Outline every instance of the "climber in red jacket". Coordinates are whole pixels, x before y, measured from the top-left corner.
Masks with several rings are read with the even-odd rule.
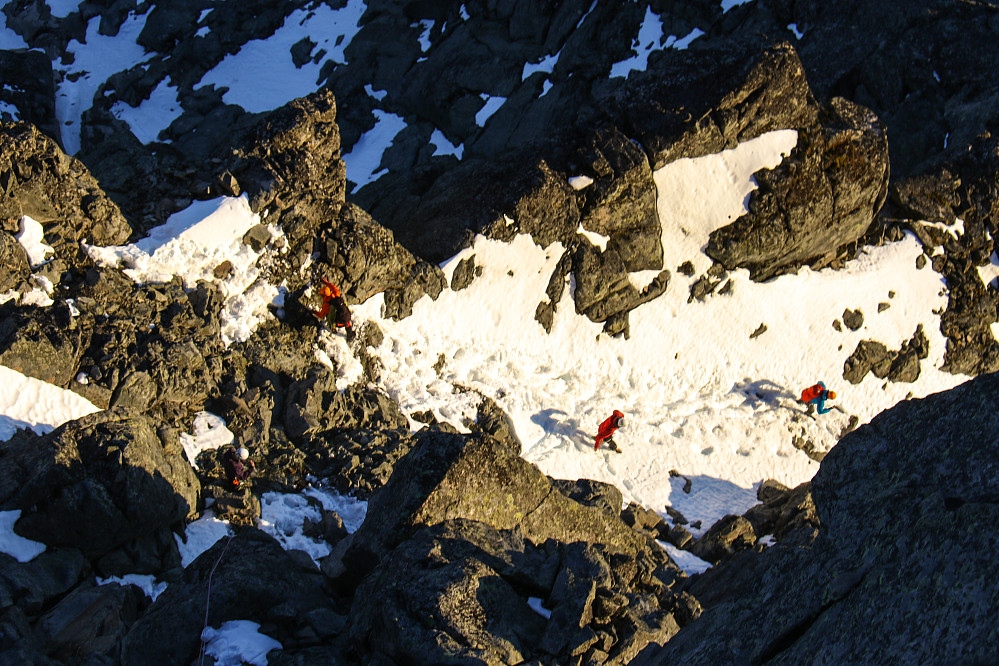
[[[341,293],[337,286],[323,279],[324,285],[320,288],[319,293],[322,299],[321,309],[312,311],[315,316],[321,320],[325,318],[331,331],[334,331],[339,328],[343,328],[348,342],[352,341],[354,336],[351,319],[351,314]]]
[[[595,440],[594,451],[599,450],[601,442],[606,442],[613,451],[620,453],[621,451],[613,439],[613,435],[617,429],[624,425],[624,416],[622,412],[618,410],[614,410],[611,416],[601,423]]]

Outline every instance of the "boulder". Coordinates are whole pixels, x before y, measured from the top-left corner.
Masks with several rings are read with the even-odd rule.
[[[395,430],[354,428],[327,432],[310,439],[308,446],[309,456],[307,462],[310,471],[318,478],[323,479],[341,493],[368,500],[372,492],[381,487],[391,478],[396,462],[410,450],[414,440],[408,428]]]
[[[132,540],[181,521],[196,509],[200,485],[177,442],[162,442],[157,434],[156,424],[149,418],[121,408],[93,414],[65,424],[49,434],[39,436],[22,431],[7,443],[0,473],[2,477],[0,503],[5,509],[20,509],[24,512],[14,528],[23,536],[49,545],[79,548],[89,559],[97,558]]]
[[[46,656],[43,645],[34,632],[28,619],[18,607],[9,607],[0,612],[0,662],[7,664],[31,664],[35,666],[58,666],[64,662],[54,660]]]
[[[588,479],[571,480],[567,479],[551,479],[553,486],[568,497],[587,506],[598,508],[604,511],[610,516],[620,516],[623,503],[623,496],[620,490],[612,484]]]
[[[386,292],[386,302],[391,301],[395,307],[387,314],[402,317],[411,313],[412,304],[426,293],[435,299],[447,284],[439,268],[418,259],[395,240],[393,232],[380,225],[367,213],[353,204],[347,204],[342,208],[332,231],[327,233],[321,242],[322,259],[332,267],[331,280],[338,284],[350,302],[363,302],[377,293]]]
[[[732,572],[725,601],[707,609],[698,621],[683,628],[664,648],[648,651],[637,663],[798,663],[811,659],[819,650],[834,662],[864,663],[873,661],[986,663],[995,659],[994,645],[978,640],[999,608],[999,600],[988,592],[990,571],[979,563],[990,558],[996,544],[990,527],[999,517],[999,481],[994,469],[999,445],[993,438],[980,436],[999,427],[991,397],[999,387],[999,376],[987,375],[923,399],[904,401],[843,437],[823,460],[810,488],[821,527],[809,548],[782,541],[760,553],[744,552],[721,567]]]
[[[0,322],[0,364],[37,379],[61,386],[68,385],[77,373],[81,357],[90,340],[88,333],[81,327],[69,328],[69,310],[63,305],[43,314],[37,313],[35,307],[18,307],[9,303],[0,307],[6,313]]]
[[[348,621],[351,640],[364,652],[378,652],[398,663],[438,663],[458,659],[497,664],[519,664],[533,657],[548,622],[528,607],[527,596],[546,596],[552,580],[532,580],[526,564],[541,551],[525,541],[518,530],[498,530],[477,521],[448,520],[418,531],[413,538],[403,542],[366,578],[356,592]],[[541,566],[538,570],[554,576],[555,566]]]
[[[610,114],[625,134],[638,141],[648,155],[653,171],[680,158],[693,158],[716,153],[773,130],[813,127],[820,111],[809,88],[804,68],[793,46],[785,42],[760,52],[753,46],[716,47],[708,50],[674,50],[607,100]]]
[[[855,242],[865,234],[886,198],[888,177],[888,149],[886,131],[872,112],[843,98],[833,98],[824,110],[820,126],[799,132],[798,144],[779,166],[772,170],[762,170],[754,175],[760,187],[750,195],[749,211],[734,222],[711,233],[705,253],[729,269],[748,267],[754,280],[764,280],[806,264],[821,267],[835,259],[840,248]]]
[[[756,542],[757,536],[751,522],[742,516],[728,515],[717,522],[710,528],[690,547],[690,551],[699,558],[715,564],[737,551],[751,548]]]
[[[398,462],[388,483],[370,498],[367,520],[350,538],[341,542],[332,556],[323,562],[323,571],[348,586],[366,573],[395,545],[419,528],[453,518],[476,520],[501,530],[518,527],[525,537],[537,543],[550,539],[562,541],[595,541],[614,551],[635,556],[639,553],[663,553],[653,540],[631,529],[618,518],[596,508],[586,507],[555,490],[550,480],[513,450],[490,437],[479,435],[466,436],[425,429],[416,434],[412,450]]]
[[[308,613],[321,609],[332,609],[332,602],[323,591],[320,573],[308,560],[309,568],[303,568],[272,537],[250,527],[230,539],[222,539],[186,567],[181,581],[170,584],[143,616],[132,625],[122,645],[122,663],[136,664],[189,663],[198,656],[201,632],[206,619],[205,609],[210,600],[208,626],[217,627],[229,620],[247,620],[274,625],[273,637],[283,642],[299,629]]]
[[[44,642],[46,652],[52,657],[63,661],[86,658],[114,660],[119,656],[122,639],[145,605],[145,596],[139,588],[129,585],[110,584],[98,586],[79,586],[38,620],[36,630]]]
[[[60,548],[48,548],[30,561],[24,563],[18,562],[6,554],[0,554],[0,609],[6,609],[15,606],[28,616],[36,616],[79,583],[89,572],[89,565],[79,550]]]

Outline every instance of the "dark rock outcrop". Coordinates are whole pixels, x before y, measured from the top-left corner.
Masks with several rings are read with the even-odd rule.
[[[60,132],[55,112],[55,88],[51,61],[45,53],[35,50],[0,50],[0,101],[17,109],[17,119],[33,125],[53,139],[60,140]],[[14,118],[1,118],[10,121]]]
[[[20,509],[24,512],[15,527],[19,534],[51,546],[65,546],[77,548],[90,558],[97,558],[129,542],[181,521],[195,510],[198,500],[199,484],[177,441],[162,442],[151,419],[120,409],[94,414],[66,424],[49,434],[40,436],[22,431],[4,446],[0,503],[6,509]],[[170,540],[168,547],[177,548]]]
[[[820,651],[836,662],[906,661],[988,663],[996,658],[994,646],[977,638],[991,629],[990,619],[999,609],[980,562],[987,561],[996,547],[992,523],[999,517],[995,438],[982,435],[999,427],[990,396],[999,388],[999,378],[989,374],[928,398],[903,402],[844,437],[824,459],[811,487],[820,527],[817,539],[807,548],[782,541],[760,553],[745,552],[725,565],[738,574],[730,578],[724,602],[708,608],[699,620],[681,630],[662,650],[649,650],[637,663],[800,663]]]
[[[927,358],[929,343],[920,323],[910,340],[904,342],[898,351],[890,350],[881,342],[870,340],[861,340],[857,347],[844,363],[843,378],[853,384],[859,384],[869,372],[880,379],[886,378],[890,381],[912,383],[918,378],[920,370],[920,360]]]
[[[13,235],[4,231],[0,231],[0,293],[5,293],[15,289],[20,286],[29,278],[31,271],[27,253]]]
[[[273,538],[251,527],[231,539],[222,539],[187,567],[180,582],[170,584],[149,609],[130,629],[122,645],[122,663],[134,664],[188,663],[197,657],[208,598],[208,578],[212,575],[209,626],[217,627],[228,620],[247,620],[269,624],[275,628],[277,641],[287,640],[296,630],[301,618],[322,609],[333,611],[333,603],[323,591],[322,576],[307,557],[309,568],[286,552]]]
[[[79,160],[66,156],[54,140],[40,133],[35,126],[24,123],[0,123],[0,180],[4,183],[0,197],[0,221],[7,232],[15,232],[21,216],[26,215],[41,223],[57,256],[67,263],[76,263],[79,251],[78,243],[83,240],[98,245],[112,245],[124,243],[133,231],[115,204],[105,196],[97,181]]]
[[[713,232],[705,252],[727,268],[748,267],[754,280],[764,280],[804,264],[821,267],[835,259],[840,248],[855,242],[865,234],[886,199],[888,178],[888,145],[884,128],[871,111],[841,98],[834,98],[822,112],[819,127],[800,131],[798,144],[778,168],[755,173],[759,188],[750,195],[749,212],[732,223]]]
[[[92,587],[79,586],[38,620],[37,631],[48,655],[63,662],[87,659],[117,661],[120,655],[121,641],[146,604],[145,595],[135,586],[110,584]]]

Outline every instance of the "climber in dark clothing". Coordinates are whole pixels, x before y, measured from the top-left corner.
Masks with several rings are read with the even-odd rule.
[[[249,456],[248,450],[244,447],[236,448],[231,447],[223,453],[222,460],[223,467],[226,477],[226,488],[230,490],[238,490],[242,483],[254,472],[255,468],[253,461],[248,460]]]
[[[319,293],[323,299],[321,309],[312,311],[315,316],[321,320],[325,318],[331,331],[334,331],[339,328],[343,328],[348,342],[352,341],[354,337],[350,311],[339,289],[323,278],[324,285],[320,288]]]

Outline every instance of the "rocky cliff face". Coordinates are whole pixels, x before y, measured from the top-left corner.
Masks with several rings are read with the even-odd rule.
[[[982,563],[990,559],[996,546],[995,532],[989,527],[997,516],[996,438],[990,434],[998,424],[988,396],[999,387],[999,378],[988,374],[944,393],[902,403],[844,437],[825,458],[810,487],[820,528],[816,540],[806,546],[783,542],[761,553],[748,552],[713,570],[695,585],[717,590],[701,618],[673,638],[662,650],[651,649],[634,663],[659,664],[680,662],[697,664],[800,663],[821,654],[832,663],[871,663],[876,661],[989,663],[998,656],[994,645],[979,639],[992,631],[992,618],[998,603]]]

